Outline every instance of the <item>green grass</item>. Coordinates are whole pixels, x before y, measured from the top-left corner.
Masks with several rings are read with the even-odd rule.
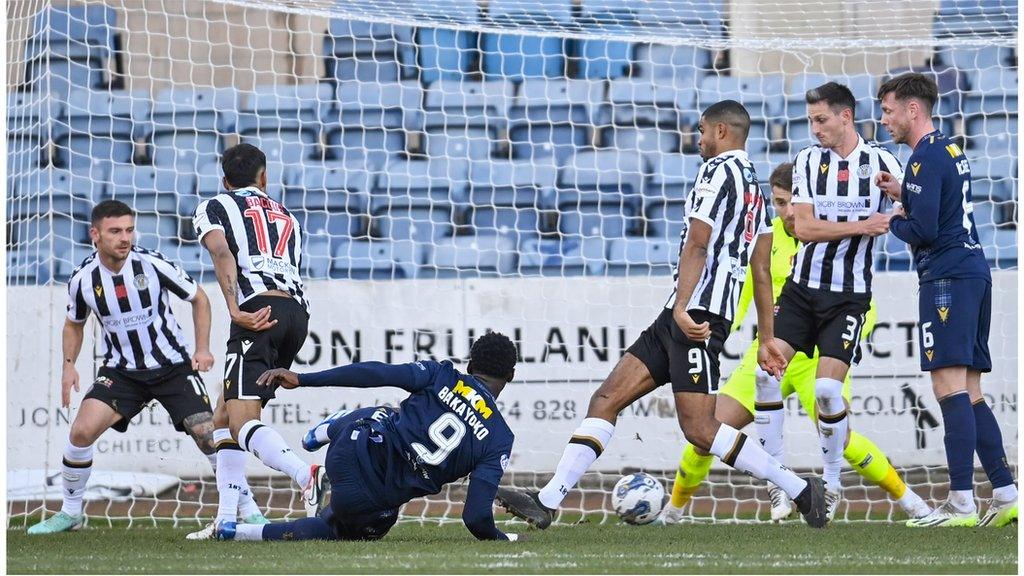
[[[22,529],[7,531],[7,570],[11,573],[233,573],[639,573],[1017,573],[1017,528],[912,530],[899,525],[837,524],[819,532],[800,525],[682,525],[670,527],[584,524],[552,527],[546,531],[526,530],[522,523],[505,527],[511,532],[526,532],[526,542],[476,542],[460,524],[426,525],[402,523],[379,542],[286,542],[276,543],[188,542],[183,539],[189,528],[94,528],[46,537],[28,537]]]

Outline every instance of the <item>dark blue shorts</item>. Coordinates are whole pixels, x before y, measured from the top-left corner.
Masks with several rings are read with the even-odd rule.
[[[991,320],[991,282],[984,279],[941,279],[920,285],[919,312],[920,316],[919,343],[922,371],[930,371],[946,367],[961,366],[983,372],[991,372],[992,364],[988,343]]]
[[[383,483],[383,471],[386,466],[386,456],[380,453],[384,446],[378,434],[371,427],[374,414],[381,410],[392,411],[389,407],[357,409],[339,418],[332,423],[328,431],[331,440],[325,460],[325,464],[331,487],[330,501],[321,517],[334,527],[339,539],[377,539],[387,533],[398,519],[398,508],[385,508],[378,504],[380,497],[376,492]]]

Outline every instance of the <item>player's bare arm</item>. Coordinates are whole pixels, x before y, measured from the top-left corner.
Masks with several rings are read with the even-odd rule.
[[[79,374],[75,365],[83,344],[84,334],[84,322],[79,323],[66,318],[62,334],[62,351],[63,355],[62,370],[62,407],[66,408],[70,407],[70,395],[72,388],[76,392],[80,391]]]
[[[202,242],[210,254],[214,265],[216,276],[226,302],[232,322],[244,328],[254,331],[263,331],[276,325],[277,320],[270,320],[271,307],[267,306],[253,313],[244,312],[239,307],[237,300],[237,283],[236,260],[230,249],[223,231],[219,230],[212,230],[203,236]]]
[[[286,389],[293,389],[299,387],[299,379],[298,374],[289,370],[282,368],[276,368],[264,372],[257,380],[257,385],[262,386],[269,386],[278,385]]]
[[[780,378],[788,362],[774,340],[774,299],[772,291],[771,264],[771,251],[773,240],[773,233],[769,232],[758,236],[751,258],[750,267],[752,276],[755,308],[757,312],[759,345],[758,354],[758,362],[762,369]]]
[[[692,319],[687,310],[687,306],[706,263],[708,245],[713,228],[705,222],[697,219],[691,219],[685,243],[681,251],[679,261],[679,271],[677,283],[677,295],[673,311],[673,318],[684,334],[693,341],[702,341],[708,339],[711,335],[711,330],[708,321],[698,324]]]
[[[795,219],[793,229],[794,236],[802,242],[827,242],[855,236],[877,236],[888,233],[891,215],[876,213],[871,214],[866,220],[847,222],[833,222],[821,220],[814,214],[813,206],[808,203],[794,204]]]
[[[214,358],[210,350],[210,333],[212,320],[211,307],[209,298],[203,289],[199,287],[196,292],[195,296],[191,302],[192,306],[195,342],[195,352],[192,358],[192,365],[193,369],[206,372],[213,366]]]

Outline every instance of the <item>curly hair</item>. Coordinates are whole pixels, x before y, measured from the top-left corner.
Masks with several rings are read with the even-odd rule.
[[[506,380],[511,380],[518,357],[517,349],[511,340],[503,334],[496,332],[489,332],[476,339],[471,348],[469,365],[467,368],[469,372]]]

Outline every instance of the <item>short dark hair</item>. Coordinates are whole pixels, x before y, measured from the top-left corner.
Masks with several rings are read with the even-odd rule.
[[[844,85],[831,81],[807,91],[805,95],[807,105],[824,102],[837,114],[843,109],[850,109],[853,115],[856,111],[856,100],[850,89]]]
[[[706,123],[716,123],[721,122],[729,125],[741,133],[744,141],[749,133],[750,123],[750,115],[742,104],[734,100],[724,100],[711,105],[705,110],[702,115]]]
[[[518,357],[518,350],[510,339],[502,333],[494,332],[488,332],[476,339],[471,348],[469,365],[466,369],[472,374],[478,374],[502,379],[506,381],[511,380]]]
[[[783,162],[777,166],[772,172],[769,179],[770,186],[780,188],[788,191],[792,191],[792,173],[794,165],[790,162]]]
[[[96,227],[100,221],[106,218],[111,217],[134,216],[134,211],[126,203],[112,199],[99,202],[93,209],[91,213],[91,222],[92,226]]]
[[[267,163],[265,154],[258,147],[245,143],[240,143],[225,150],[221,157],[221,165],[224,177],[230,186],[237,188],[255,185],[260,171],[265,170]]]
[[[930,113],[938,101],[938,88],[936,82],[929,76],[919,73],[908,72],[892,78],[881,85],[878,90],[877,97],[881,101],[887,94],[892,93],[897,100],[904,101],[912,98],[917,99],[926,105]]]

